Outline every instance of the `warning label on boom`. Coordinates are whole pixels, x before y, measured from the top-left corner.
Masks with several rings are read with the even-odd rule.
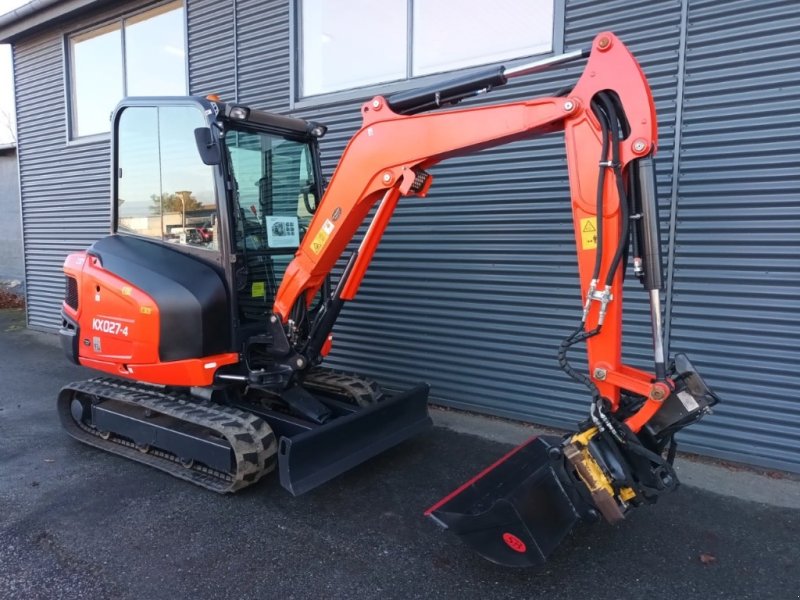
[[[311,249],[315,254],[319,255],[322,249],[335,227],[331,221],[326,219],[321,228],[314,238],[311,244]]]
[[[589,217],[580,219],[581,239],[581,248],[584,250],[597,249],[597,224],[596,217]]]

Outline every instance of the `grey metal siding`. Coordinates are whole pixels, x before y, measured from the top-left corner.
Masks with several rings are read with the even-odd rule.
[[[218,94],[221,98],[228,99],[236,98],[236,51],[234,21],[233,0],[224,3],[217,0],[186,0],[187,18],[187,40],[189,59],[189,93],[199,95]]]
[[[285,0],[228,0],[224,2],[217,0],[188,0],[188,32],[190,93],[202,95],[214,93],[227,100],[234,100],[264,109],[286,113],[289,103],[289,71],[290,67],[289,30],[289,3]]]
[[[290,60],[289,29],[289,3],[285,0],[235,0],[238,27],[237,32],[239,79],[238,97],[241,102],[269,110],[285,113],[288,107]]]
[[[800,160],[797,149],[800,138],[800,39],[800,12],[795,2],[720,2],[691,0],[689,14],[682,140],[680,151],[677,223],[672,321],[672,349],[688,351],[725,400],[711,417],[686,432],[683,439],[701,453],[800,472],[800,403],[796,397],[800,384]]]
[[[61,267],[67,254],[85,248],[108,231],[109,209],[109,145],[107,140],[67,144],[64,59],[64,35],[107,20],[143,6],[142,2],[117,3],[113,9],[64,24],[61,30],[54,30],[14,44],[14,73],[17,116],[22,211],[29,326],[42,329],[52,329],[60,324],[59,312],[63,295],[63,277]]]
[[[558,369],[555,353],[562,338],[574,328],[581,312],[562,134],[557,134],[450,161],[433,169],[435,182],[428,199],[402,199],[356,300],[346,306],[336,328],[332,364],[369,373],[391,385],[404,385],[419,379],[429,380],[437,403],[569,428],[587,415],[587,393]],[[656,93],[660,122],[659,183],[667,232],[671,174],[681,3],[571,1],[566,3],[565,49],[588,45],[599,30],[614,30],[638,56]],[[331,127],[323,147],[326,172],[330,172],[347,140],[358,126],[360,100],[297,109],[297,115],[317,118]],[[630,284],[625,355],[632,363],[646,366],[650,355],[650,330],[645,295]],[[582,66],[542,75],[492,92],[483,102],[511,101],[550,94],[577,78]],[[580,364],[582,351],[576,348],[575,361]]]

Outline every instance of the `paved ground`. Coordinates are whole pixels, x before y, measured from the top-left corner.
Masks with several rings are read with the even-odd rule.
[[[503,569],[479,559],[420,515],[425,508],[508,448],[498,442],[439,428],[394,450],[304,497],[292,498],[271,479],[234,497],[221,497],[71,441],[59,428],[53,402],[61,383],[88,376],[86,371],[68,365],[50,337],[23,330],[20,315],[0,311],[0,598],[235,598],[239,600],[254,598],[588,598],[797,598],[800,590],[800,511],[739,500],[686,486],[654,507],[643,508],[618,528],[602,525],[577,531],[542,570]]]

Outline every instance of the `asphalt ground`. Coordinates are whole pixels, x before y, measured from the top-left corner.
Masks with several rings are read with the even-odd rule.
[[[577,529],[543,568],[522,570],[498,567],[474,555],[457,539],[422,516],[424,509],[501,455],[509,445],[439,427],[396,448],[307,495],[294,498],[280,488],[274,476],[234,496],[218,496],[161,473],[76,443],[61,430],[53,405],[61,384],[89,376],[91,372],[68,365],[52,336],[26,331],[20,311],[0,312],[0,598],[134,598],[138,599],[227,598],[545,598],[549,600],[585,598],[799,598],[800,590],[800,510],[750,502],[684,485],[654,506],[641,508],[618,527],[601,524]]]

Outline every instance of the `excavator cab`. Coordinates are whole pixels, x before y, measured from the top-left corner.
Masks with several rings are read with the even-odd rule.
[[[120,378],[95,380],[64,387],[58,404],[66,430],[82,441],[152,465],[215,491],[233,491],[256,481],[277,464],[282,485],[294,494],[301,494],[431,426],[425,383],[398,394],[386,393],[371,379],[323,368],[319,364],[331,347],[330,334],[312,360],[298,351],[306,332],[331,292],[327,278],[305,306],[290,337],[272,311],[279,284],[305,236],[323,192],[317,139],[326,132],[322,125],[200,97],[126,98],[113,113],[111,232],[84,252],[69,255],[65,263],[66,287],[61,338],[70,360]]]
[[[168,245],[171,249],[217,266],[230,293],[233,309],[228,317],[234,347],[263,330],[285,268],[297,251],[322,193],[317,139],[326,131],[322,125],[202,98],[127,98],[114,113],[114,142],[117,165],[114,175],[113,233]]]

